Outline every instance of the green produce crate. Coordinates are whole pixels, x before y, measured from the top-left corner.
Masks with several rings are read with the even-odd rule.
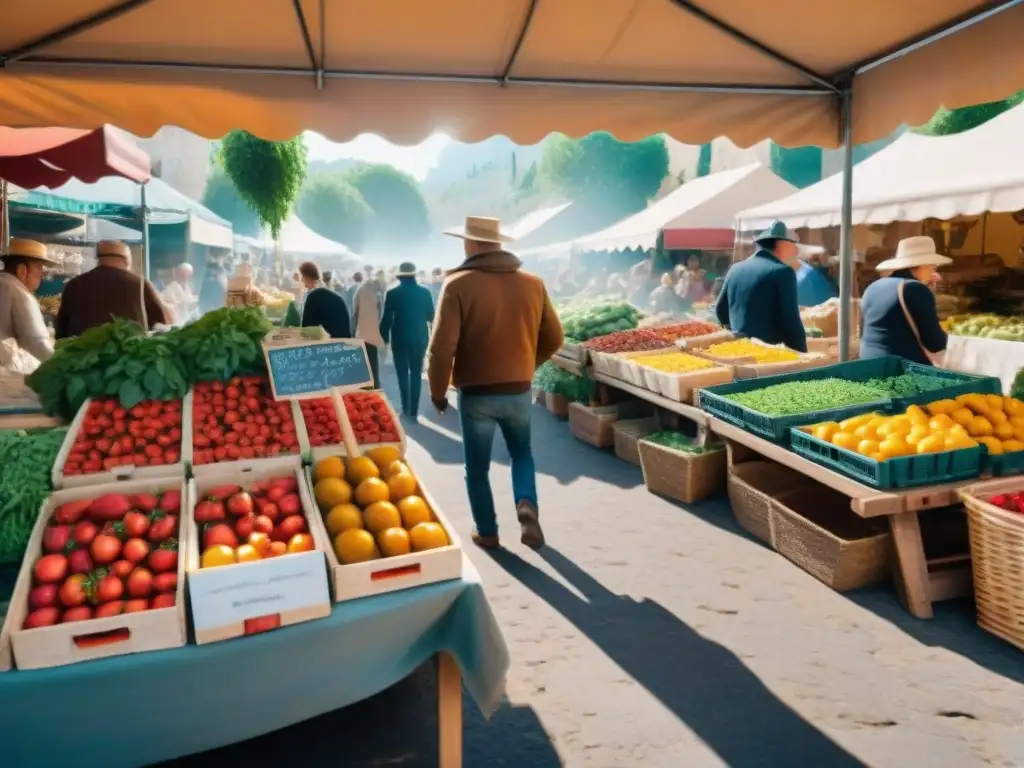
[[[1009,453],[994,455],[989,454],[987,450],[983,448],[984,452],[984,459],[983,464],[985,470],[990,471],[993,476],[998,477],[1011,476],[1020,474],[1024,474],[1024,451],[1017,451]]]
[[[830,444],[796,427],[791,432],[791,449],[797,454],[816,462],[866,485],[881,489],[904,488],[939,484],[978,477],[982,470],[983,448],[979,447],[894,458],[881,462]]]

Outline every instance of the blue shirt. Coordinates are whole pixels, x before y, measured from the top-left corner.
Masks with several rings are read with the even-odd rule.
[[[380,328],[380,333],[385,343],[390,343],[394,346],[427,346],[429,341],[429,326],[434,317],[434,303],[430,290],[418,284],[414,277],[400,277],[398,285],[386,292]]]
[[[933,353],[946,349],[948,336],[939,323],[934,295],[926,285],[915,279],[908,270],[901,270],[888,277],[882,277],[868,286],[861,300],[862,332],[860,351],[860,359],[895,355],[923,364],[930,364],[905,317],[898,296],[899,285],[903,284],[903,296],[907,309],[917,328],[924,346]]]
[[[773,253],[762,249],[746,260],[732,267],[727,274],[715,310],[719,322],[736,333],[763,341],[769,344],[782,344],[797,351],[807,352],[806,334],[799,313],[796,272],[775,257]]]
[[[817,306],[830,299],[838,296],[838,290],[834,283],[822,269],[821,269],[802,262],[796,271],[798,304],[802,307],[810,307]]]

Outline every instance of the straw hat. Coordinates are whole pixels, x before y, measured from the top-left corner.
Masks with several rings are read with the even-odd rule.
[[[895,256],[878,264],[876,268],[877,272],[889,272],[898,270],[930,265],[937,266],[944,266],[952,263],[952,259],[937,253],[934,240],[928,236],[916,236],[903,239],[899,242]]]
[[[59,265],[58,261],[48,256],[47,250],[45,245],[37,241],[21,238],[10,238],[8,248],[6,254],[0,255],[0,260],[5,256],[16,257],[24,259],[34,259],[50,265]]]
[[[402,262],[399,266],[396,276],[399,277],[416,276],[417,272],[415,265],[410,262]]]
[[[467,240],[492,243],[504,243],[513,242],[516,238],[502,232],[500,220],[496,218],[467,216],[463,227],[446,230],[443,234]]]
[[[97,257],[106,256],[119,257],[130,261],[131,255],[129,247],[125,243],[115,240],[103,240],[98,243],[96,251]]]

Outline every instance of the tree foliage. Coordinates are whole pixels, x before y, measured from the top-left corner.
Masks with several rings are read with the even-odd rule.
[[[307,150],[301,135],[284,142],[266,141],[244,131],[231,131],[222,141],[219,157],[220,162],[242,199],[255,210],[259,218],[270,230],[273,237],[278,238],[282,224],[289,215],[301,189],[306,174]]]
[[[713,151],[712,143],[708,142],[700,146],[696,171],[696,177],[698,178],[709,175],[711,170]]]
[[[370,165],[355,170],[345,175],[345,180],[358,191],[373,213],[373,217],[368,227],[368,244],[374,247],[393,247],[416,243],[425,238],[429,230],[428,210],[418,184],[414,178],[388,165]]]
[[[642,210],[657,192],[668,172],[669,158],[664,138],[660,135],[648,137],[638,142],[620,142],[608,132],[594,132],[577,141],[561,135],[554,136],[546,142],[541,161],[541,176],[558,191],[570,199],[582,202],[612,217],[616,218]]]
[[[254,237],[260,235],[261,227],[258,215],[241,197],[219,163],[214,168],[206,183],[201,202],[213,212],[230,222],[236,234]]]
[[[1020,91],[1004,100],[973,105],[951,110],[940,108],[926,124],[917,128],[916,131],[923,134],[937,136],[954,134],[969,130],[980,125],[1014,107],[1024,103],[1024,91]]]
[[[347,181],[345,174],[333,173],[320,173],[309,178],[303,187],[297,206],[298,215],[312,230],[327,238],[344,244],[357,252],[366,244],[375,213],[358,190]]]

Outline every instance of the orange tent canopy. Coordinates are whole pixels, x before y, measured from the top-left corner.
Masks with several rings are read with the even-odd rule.
[[[922,123],[937,109],[1002,98],[1024,84],[1023,0],[828,0],[498,0],[50,0],[20,4],[0,28],[0,124],[19,126],[58,125],[92,128],[108,122],[145,136],[170,123],[213,138],[239,127],[276,140],[311,128],[339,141],[370,130],[398,142],[417,142],[436,129],[470,142],[501,133],[522,144],[537,141],[553,130],[576,136],[602,128],[630,140],[661,131],[693,143],[725,134],[744,146],[769,137],[782,144],[836,146],[841,140],[839,103],[852,94],[852,139],[859,143],[886,135],[903,122]]]

